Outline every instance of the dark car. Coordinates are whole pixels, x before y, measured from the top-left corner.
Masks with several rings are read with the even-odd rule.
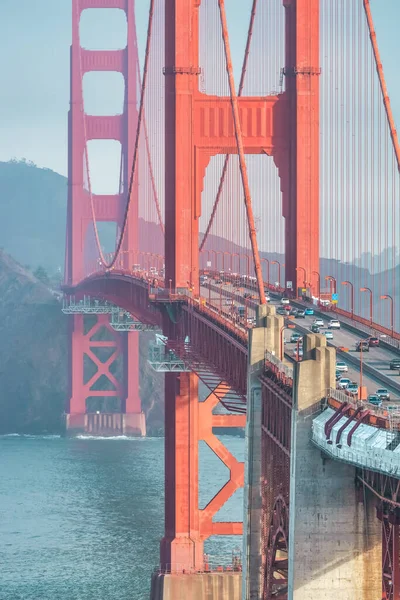
[[[380,345],[380,341],[379,338],[375,337],[370,337],[368,341],[369,341],[369,346],[374,347],[375,345],[375,347]]]
[[[370,348],[369,341],[367,340],[361,340],[356,343],[356,351],[359,352],[369,352],[369,346]]]
[[[396,359],[391,360],[389,366],[391,370],[396,370],[400,369],[400,358],[396,358]]]
[[[317,334],[320,333],[320,327],[318,325],[314,324],[311,326],[311,330],[312,332]]]
[[[253,294],[249,292],[245,292],[247,293],[244,293],[243,297],[246,298],[252,298],[252,296]]]
[[[369,403],[379,407],[382,405],[382,401],[378,395],[374,394],[370,394],[367,399],[367,400]]]
[[[298,313],[298,309],[294,307],[292,307],[289,314],[296,317]]]
[[[306,314],[305,315],[305,310],[298,309],[300,310],[297,311],[296,318],[305,318]]]
[[[287,315],[287,313],[284,308],[281,308],[279,307],[276,312],[280,315],[285,316]]]

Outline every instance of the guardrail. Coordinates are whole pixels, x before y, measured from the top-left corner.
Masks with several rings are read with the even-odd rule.
[[[265,360],[272,365],[281,373],[286,377],[293,380],[293,365],[288,365],[283,362],[275,355],[268,351],[265,351]]]
[[[153,573],[160,574],[178,573],[182,574],[205,573],[223,573],[242,572],[242,551],[237,547],[231,554],[221,555],[216,555],[204,554],[202,564],[195,568],[191,565],[186,563],[174,563],[163,565],[154,566]]]
[[[338,401],[342,403],[346,403],[356,410],[359,408],[367,409],[374,413],[377,417],[388,420],[393,423],[400,419],[400,406],[395,409],[388,410],[384,407],[378,407],[375,405],[371,404],[364,400],[358,400],[358,399],[347,395],[341,391],[330,387],[326,392],[328,397]],[[397,424],[395,428],[399,428]]]

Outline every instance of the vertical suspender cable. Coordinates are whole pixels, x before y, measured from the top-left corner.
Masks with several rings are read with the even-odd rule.
[[[222,194],[226,177],[228,167],[230,160],[230,156],[228,153],[225,158],[218,189],[216,197],[210,219],[199,249],[201,251],[205,244],[211,229]],[[253,0],[252,8],[249,26],[246,46],[239,87],[238,96],[241,96],[243,90],[247,68],[251,42],[254,26],[254,24],[258,0]]]
[[[242,134],[237,96],[235,88],[231,55],[226,15],[224,0],[218,0],[225,53],[227,71],[228,75],[232,108],[232,112],[239,157],[239,162],[244,194],[250,238],[258,287],[260,303],[265,304],[266,300],[259,253],[258,249],[256,232],[249,185],[247,169],[244,152]]]

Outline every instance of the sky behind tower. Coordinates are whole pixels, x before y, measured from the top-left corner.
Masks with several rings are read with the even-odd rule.
[[[2,48],[2,91],[0,95],[0,111],[1,117],[0,160],[25,157],[41,166],[49,168],[65,175],[67,171],[67,115],[69,104],[69,49],[71,41],[71,0],[18,0],[1,0],[0,36]],[[373,15],[389,90],[396,121],[400,122],[400,84],[398,78],[398,62],[395,51],[400,19],[400,0],[372,0]],[[226,0],[234,65],[237,75],[242,61],[248,23],[251,0]],[[123,27],[106,19],[98,18],[81,31],[88,39],[107,39],[112,44],[118,44]],[[136,4],[139,45],[143,50],[149,0],[139,0]],[[109,87],[102,100],[105,106],[114,104],[118,85]]]

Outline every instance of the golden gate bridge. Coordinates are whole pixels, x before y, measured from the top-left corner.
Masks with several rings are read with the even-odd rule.
[[[371,337],[379,338],[383,360],[398,357],[400,339],[398,301],[400,216],[399,191],[400,151],[369,0],[253,0],[240,80],[236,88],[231,53],[231,41],[224,0],[150,0],[144,64],[140,67],[133,0],[72,0],[71,97],[69,116],[69,183],[64,312],[71,314],[70,395],[66,412],[68,430],[144,435],[146,426],[139,395],[139,336],[142,331],[159,332],[148,359],[155,369],[165,373],[165,534],[160,547],[160,568],[152,579],[152,598],[204,597],[253,599],[333,597],[393,599],[400,597],[399,518],[400,501],[396,454],[400,438],[396,407],[371,405],[367,396],[372,380],[399,393],[399,383],[382,368],[348,352],[344,344]],[[89,50],[80,45],[80,22],[83,11],[110,8],[126,12],[127,44],[122,50]],[[122,114],[97,116],[85,113],[83,78],[92,71],[121,72],[125,83]],[[121,142],[120,191],[113,196],[93,193],[88,143],[99,139]],[[204,441],[229,470],[229,480],[202,510],[199,506],[199,441]],[[284,332],[300,311],[341,323],[343,342],[331,342],[298,320],[295,327],[307,335],[291,355],[284,346]],[[205,558],[204,543],[210,536],[244,535],[243,567],[213,568]],[[247,463],[239,463],[214,433],[216,427],[246,428]],[[244,522],[216,522],[215,515],[238,488],[245,486]],[[341,358],[361,374],[356,396],[336,390],[335,365]],[[100,227],[105,221],[117,224],[116,248],[110,255],[102,249]],[[124,356],[124,376],[118,380],[113,366],[118,356]],[[206,400],[199,402],[199,380],[210,390]],[[87,359],[95,366],[87,376]]]

